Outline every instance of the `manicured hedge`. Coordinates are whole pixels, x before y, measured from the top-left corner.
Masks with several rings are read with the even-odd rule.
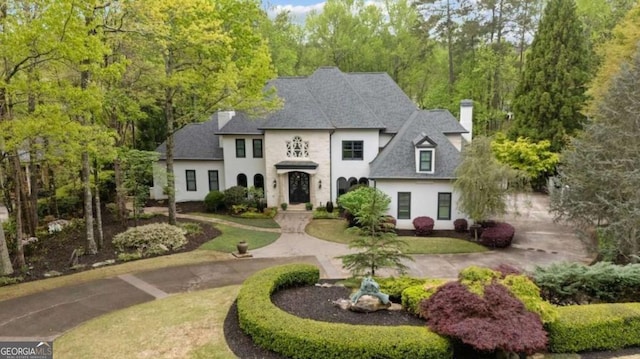
[[[422,284],[414,286],[408,287],[402,292],[401,299],[402,305],[404,309],[413,314],[419,316],[420,314],[420,304],[422,300],[427,299],[434,294],[438,287],[448,282],[447,280],[439,279],[430,279],[424,281]]]
[[[317,282],[320,271],[314,266],[303,264],[293,264],[266,269],[255,274],[245,281],[238,296],[237,304],[240,325],[243,331],[249,334],[258,345],[291,358],[343,358],[347,359],[362,358],[452,358],[452,351],[448,340],[430,331],[426,327],[406,326],[391,326],[387,327],[340,324],[321,322],[300,318],[281,310],[271,302],[271,294],[281,288],[303,285],[311,285]]]
[[[602,350],[617,349],[629,346],[640,346],[640,303],[625,303],[623,304],[600,304],[558,307],[558,318],[548,325],[549,348],[551,352],[563,353],[593,350]]]
[[[482,232],[479,242],[483,245],[493,248],[504,248],[508,247],[511,243],[515,232],[515,228],[510,224],[501,222],[499,223],[487,222],[485,227]]]
[[[412,223],[415,229],[416,236],[427,236],[433,233],[434,225],[434,220],[430,217],[426,216],[422,216],[414,219]]]

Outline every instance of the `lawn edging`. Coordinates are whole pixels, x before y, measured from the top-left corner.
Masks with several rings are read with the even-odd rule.
[[[292,358],[306,358],[304,359],[371,357],[400,358],[414,357],[427,358],[451,358],[453,355],[451,346],[448,340],[425,327],[405,326],[383,327],[329,323],[300,318],[282,310],[272,303],[271,294],[280,289],[294,286],[313,285],[319,280],[319,269],[313,265],[303,264],[291,264],[262,270],[248,278],[243,284],[238,295],[237,304],[240,327],[253,338],[254,342],[262,347]]]

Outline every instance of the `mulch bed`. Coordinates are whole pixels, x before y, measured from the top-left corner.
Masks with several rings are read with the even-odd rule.
[[[395,312],[389,311],[381,311],[373,313],[358,313],[342,310],[333,305],[332,301],[343,298],[348,298],[351,293],[350,289],[338,286],[330,287],[309,286],[282,290],[275,293],[272,297],[274,304],[283,310],[300,317],[321,321],[359,325],[378,325],[382,326],[403,325],[426,325],[425,321],[409,314],[404,311]],[[252,339],[240,329],[236,304],[234,301],[224,321],[224,333],[226,341],[229,347],[238,358],[289,359],[284,356],[264,349],[253,343]],[[628,348],[623,350],[581,353],[581,359],[610,359],[627,355],[640,354],[640,348]],[[479,353],[456,347],[455,359],[471,359],[484,358]]]
[[[104,241],[103,246],[96,255],[83,255],[78,258],[78,263],[86,266],[78,269],[71,269],[69,264],[73,250],[80,248],[86,248],[86,232],[84,224],[76,225],[42,239],[38,242],[25,247],[25,258],[29,268],[26,273],[15,273],[16,276],[22,276],[23,281],[30,281],[44,278],[45,272],[56,271],[63,274],[70,274],[93,268],[92,264],[112,259],[117,259],[116,250],[111,241],[115,235],[124,231],[129,227],[134,227],[134,220],[128,220],[125,226],[107,211],[103,211],[103,225]],[[200,223],[201,233],[187,236],[188,244],[179,250],[166,253],[171,254],[192,251],[221,234],[217,229],[208,222],[178,219],[178,223],[193,222]],[[138,226],[155,223],[168,223],[168,217],[161,215],[157,215],[151,218],[138,220]],[[98,234],[95,229],[96,243]],[[185,209],[179,208],[179,212]]]

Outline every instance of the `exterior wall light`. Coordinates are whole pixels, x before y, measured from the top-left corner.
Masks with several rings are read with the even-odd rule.
[[[276,188],[277,186],[277,182],[274,178],[273,183],[273,188]]]
[[[318,188],[321,189],[322,187],[322,182],[320,179],[318,182]]]

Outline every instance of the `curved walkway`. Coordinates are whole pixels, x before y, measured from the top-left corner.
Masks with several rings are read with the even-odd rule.
[[[344,277],[348,275],[336,257],[351,252],[346,245],[324,241],[307,235],[303,230],[311,218],[310,212],[285,211],[278,214],[276,218],[281,227],[281,235],[277,241],[268,246],[252,251],[253,259],[237,259],[158,269],[145,272],[133,273],[77,285],[69,286],[0,302],[0,341],[23,340],[50,340],[83,322],[106,313],[176,293],[243,283],[244,279],[258,270],[276,265],[297,262],[311,263],[319,266],[323,277]],[[569,229],[553,223],[546,209],[546,196],[530,195],[528,202],[532,204],[520,208],[522,215],[503,218],[516,226],[517,234],[512,248],[484,253],[449,255],[414,255],[415,262],[408,262],[411,275],[449,278],[456,277],[459,270],[470,265],[494,266],[500,263],[507,263],[526,269],[561,261],[575,261],[588,262],[590,258],[587,251]],[[181,217],[215,222],[238,227],[243,225],[213,218],[181,214]]]

